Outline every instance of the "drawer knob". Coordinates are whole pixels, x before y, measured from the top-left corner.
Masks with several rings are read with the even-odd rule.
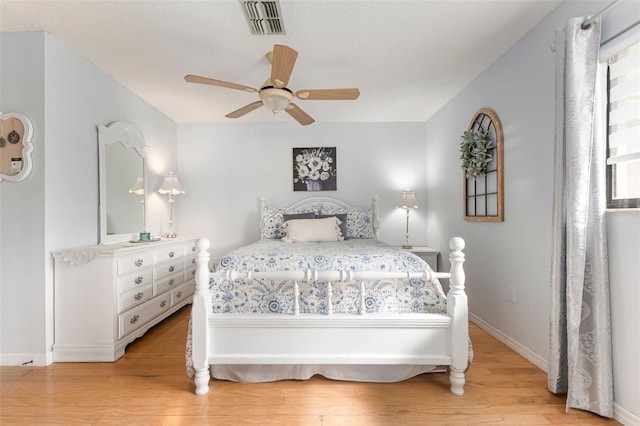
[[[162,308],[166,306],[167,302],[166,300],[162,300],[160,304],[160,308],[161,306]]]
[[[134,295],[134,299],[137,301],[141,300],[143,296],[143,294],[144,293],[140,292]]]
[[[168,284],[170,285],[168,286],[172,286],[175,282],[175,279],[171,279]]]
[[[191,250],[193,251],[191,252],[195,252],[196,251],[196,247],[194,245]]]
[[[135,315],[130,319],[130,323],[133,324],[135,324],[139,319],[139,315],[135,314],[137,315]]]
[[[137,259],[134,263],[135,266],[137,267],[141,267],[143,264],[143,260],[141,259]]]
[[[183,292],[179,291],[176,296],[178,297],[176,298],[181,298],[182,294],[182,293]]]
[[[170,258],[173,258],[175,256],[175,252],[174,251],[170,251],[172,252],[168,252],[170,253],[168,254]]]
[[[134,283],[137,285],[139,285],[143,282],[143,278],[142,276],[138,276],[134,279]]]
[[[192,264],[196,264],[196,259],[192,259]]]
[[[175,270],[175,266],[171,265],[173,266],[171,266],[168,268],[169,272],[173,272]]]

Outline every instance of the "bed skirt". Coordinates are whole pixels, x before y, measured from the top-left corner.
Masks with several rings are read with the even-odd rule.
[[[399,382],[424,373],[433,372],[445,372],[447,367],[423,365],[313,365],[309,364],[287,365],[247,365],[236,364],[232,365],[210,365],[211,378],[236,382],[257,383],[284,380],[306,380],[316,375],[320,375],[328,379],[346,381],[388,383]]]

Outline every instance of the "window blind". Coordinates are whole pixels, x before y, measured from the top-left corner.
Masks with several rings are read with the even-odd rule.
[[[616,165],[631,161],[640,160],[640,41],[621,51],[609,59],[609,141],[608,139],[609,149],[607,165]]]

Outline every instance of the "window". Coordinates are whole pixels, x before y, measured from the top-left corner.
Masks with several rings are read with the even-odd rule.
[[[640,41],[630,46],[620,51],[608,60],[608,103],[607,174],[607,208],[640,208]]]

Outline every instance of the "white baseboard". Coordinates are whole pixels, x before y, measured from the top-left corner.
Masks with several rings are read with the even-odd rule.
[[[472,322],[520,355],[535,365],[546,373],[548,370],[547,360],[513,339],[483,320],[471,313],[469,313],[469,320]]]
[[[548,371],[548,361],[539,355],[533,352],[523,345],[513,339],[483,320],[469,312],[469,320],[517,353],[535,365],[547,374]],[[614,419],[626,426],[640,426],[640,417],[618,405],[614,402]]]
[[[40,367],[49,365],[53,363],[53,354],[50,352],[46,354],[0,354],[0,366],[38,366]]]
[[[640,416],[634,414],[615,403],[614,404],[614,419],[619,422],[626,426],[640,426]]]

